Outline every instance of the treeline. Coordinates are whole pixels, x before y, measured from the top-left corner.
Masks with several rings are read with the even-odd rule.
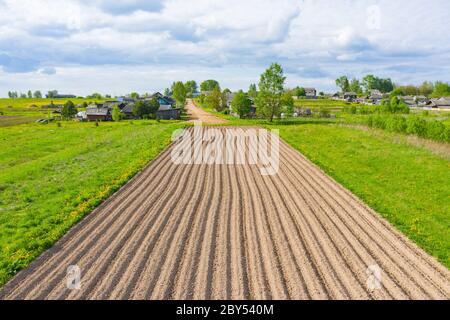
[[[434,83],[425,81],[421,85],[417,86],[411,85],[400,86],[396,86],[394,90],[392,91],[391,95],[409,95],[414,96],[421,95],[428,96],[433,98],[437,98],[450,96],[450,85],[444,82],[438,81]]]
[[[354,92],[360,95],[370,93],[371,90],[378,90],[382,93],[391,93],[391,96],[406,96],[410,95],[415,96],[422,95],[437,98],[450,96],[450,84],[441,81],[431,82],[425,81],[420,85],[417,86],[413,85],[395,85],[390,78],[380,78],[373,75],[368,75],[361,79],[354,78],[349,80],[347,76],[340,76],[335,82],[342,92]]]
[[[342,92],[354,92],[358,94],[368,93],[372,90],[378,90],[383,93],[391,92],[394,88],[394,84],[390,78],[380,78],[373,75],[367,75],[360,80],[356,78],[349,80],[347,76],[342,76],[335,80],[336,85],[340,88]]]
[[[15,99],[19,98],[24,99],[30,99],[34,98],[38,99],[42,98],[42,94],[41,91],[38,90],[33,92],[30,90],[26,93],[19,93],[16,91],[8,91],[8,97],[11,99]]]

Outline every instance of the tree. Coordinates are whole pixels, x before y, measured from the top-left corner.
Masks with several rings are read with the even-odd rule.
[[[341,88],[342,93],[350,91],[350,84],[348,79],[347,76],[342,76],[335,80],[337,86]]]
[[[50,90],[49,92],[48,90],[47,97],[48,98],[54,98],[58,95],[58,91],[56,90]]]
[[[33,93],[33,97],[37,99],[41,99],[42,97],[42,95],[41,91],[38,90]]]
[[[437,98],[443,97],[450,96],[450,85],[447,83],[439,81],[437,81],[434,85],[434,89],[431,95],[432,97]]]
[[[136,101],[133,107],[133,114],[141,118],[148,118],[154,115],[159,108],[159,104],[156,98],[154,98],[150,100],[140,100]]]
[[[257,110],[260,115],[268,119],[271,123],[274,117],[280,115],[281,108],[282,102],[281,100],[284,89],[284,83],[286,78],[284,77],[282,68],[278,63],[273,63],[261,76],[260,78],[258,95],[256,100]]]
[[[25,99],[27,98],[27,94],[23,93],[21,93],[20,96],[20,98]]]
[[[172,86],[173,96],[174,99],[176,100],[177,106],[182,108],[184,107],[186,102],[187,92],[186,88],[183,83],[184,82],[179,81],[178,82],[174,82]]]
[[[362,92],[362,90],[359,79],[353,78],[350,83],[349,86],[349,91],[354,92],[358,94],[361,94]]]
[[[112,113],[112,117],[113,121],[120,121],[122,117],[120,116],[122,115],[118,106],[116,104],[113,108]]]
[[[211,91],[215,88],[218,87],[220,91],[220,87],[218,81],[210,79],[210,80],[203,81],[200,86],[200,90],[203,92],[207,91]]]
[[[297,86],[294,90],[294,95],[298,97],[304,97],[306,96],[306,92],[304,88],[302,87]]]
[[[421,95],[423,95],[427,96],[433,93],[434,87],[433,83],[425,81],[419,87],[419,91]]]
[[[150,115],[155,115],[156,113],[159,109],[160,105],[157,99],[156,98],[152,98],[152,99],[146,101],[147,105],[147,111],[148,111]]]
[[[139,93],[135,92],[131,92],[130,94],[130,98],[134,99],[135,100],[139,99],[140,96]]]
[[[207,107],[211,108],[217,111],[219,111],[221,106],[221,101],[222,95],[219,87],[217,85],[212,91],[210,95],[206,96],[204,101]]]
[[[33,98],[33,95],[31,90],[28,90],[27,95],[28,98],[31,99]]]
[[[235,95],[231,102],[231,107],[233,111],[234,112],[239,115],[240,118],[245,118],[243,117],[247,116],[251,109],[251,102],[248,96],[241,90],[235,94]]]
[[[257,94],[257,89],[256,84],[250,84],[248,92],[248,96],[252,98],[256,98]]]
[[[185,83],[186,93],[187,97],[192,98],[195,93],[197,93],[198,88],[197,84],[194,80],[190,80]]]
[[[171,90],[168,88],[167,87],[164,91],[164,95],[167,96],[171,96],[172,94]]]
[[[284,92],[281,98],[282,107],[282,111],[287,114],[287,115],[292,116],[294,112],[294,100],[292,96],[292,93],[288,91],[287,91],[285,92]]]
[[[390,91],[394,90],[394,85],[391,79],[389,78],[384,79],[376,77],[373,75],[366,75],[362,80],[362,85],[367,93],[371,90],[375,90],[375,89],[380,91],[383,93],[392,92]]]
[[[77,110],[73,102],[69,100],[64,105],[61,111],[61,114],[63,118],[67,120],[73,117],[77,114]]]

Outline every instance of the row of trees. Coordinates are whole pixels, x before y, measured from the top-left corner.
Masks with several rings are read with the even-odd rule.
[[[8,91],[8,97],[11,99],[15,99],[19,98],[26,99],[26,98],[30,99],[35,98],[42,98],[42,94],[41,91],[38,90],[33,92],[30,90],[26,93],[19,93],[16,91]]]
[[[403,95],[422,95],[429,96],[435,98],[450,96],[450,85],[444,82],[438,81],[434,83],[425,81],[421,85],[417,86],[411,85],[401,86],[397,86],[392,92],[392,96]]]
[[[340,88],[342,92],[354,92],[358,94],[362,94],[364,92],[368,93],[372,90],[378,90],[383,93],[391,92],[394,88],[394,84],[390,78],[380,78],[373,75],[367,75],[360,80],[355,78],[349,80],[347,76],[342,76],[335,80],[336,85]]]

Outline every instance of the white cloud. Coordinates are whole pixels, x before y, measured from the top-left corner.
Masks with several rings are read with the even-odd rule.
[[[116,75],[144,70],[151,73],[152,80],[138,72],[143,81],[150,81],[156,89],[161,89],[177,78],[196,78],[206,72],[210,77],[227,82],[229,87],[249,86],[242,79],[257,81],[259,73],[272,61],[278,61],[286,68],[290,85],[313,85],[325,90],[334,90],[333,78],[344,73],[355,77],[369,72],[384,76],[390,76],[396,81],[419,82],[423,80],[449,80],[450,74],[447,64],[450,53],[449,19],[450,3],[445,0],[400,0],[396,1],[380,0],[353,1],[309,0],[238,0],[220,1],[206,0],[188,1],[178,0],[156,1],[128,0],[118,2],[102,0],[5,0],[0,2],[0,65],[3,70],[0,81],[0,95],[12,89],[25,90],[32,86],[40,87],[43,83],[55,86],[83,86],[71,90],[82,94],[101,89],[107,91],[109,85],[122,93],[140,88],[139,79]],[[90,72],[89,77],[83,77],[83,72]],[[43,72],[43,70],[57,70],[57,72]],[[174,77],[166,81],[167,75]]]

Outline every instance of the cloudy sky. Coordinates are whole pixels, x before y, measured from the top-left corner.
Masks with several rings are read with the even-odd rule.
[[[450,80],[450,0],[277,0],[168,0],[164,1],[150,0],[0,0],[0,96],[5,96],[8,90],[24,91],[57,89],[62,93],[87,94],[96,91],[106,94],[120,95],[131,91],[148,92],[162,90],[175,80],[201,80],[212,78],[219,80],[223,88],[228,87],[232,89],[247,88],[250,83],[257,82],[261,73],[272,61],[281,63],[286,73],[288,86],[313,86],[324,91],[335,91],[334,79],[341,74],[359,77],[369,73],[391,78],[398,83],[419,83],[424,80]]]

